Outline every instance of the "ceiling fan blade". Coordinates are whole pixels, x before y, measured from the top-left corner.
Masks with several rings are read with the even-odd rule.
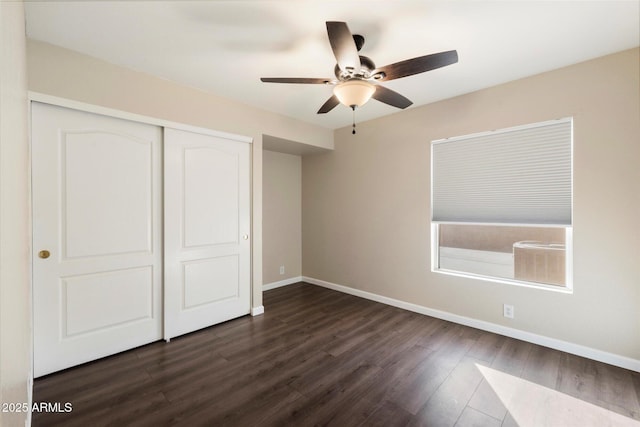
[[[317,114],[324,114],[330,111],[334,108],[340,103],[338,99],[334,94],[333,96],[326,101],[321,107],[318,111]]]
[[[320,78],[270,78],[262,77],[260,80],[263,82],[278,83],[284,83],[305,84],[328,84],[332,82],[332,79]]]
[[[328,21],[326,24],[328,36],[334,55],[341,70],[345,71],[350,70],[357,72],[360,70],[361,66],[357,47],[351,32],[345,22]]]
[[[404,109],[412,105],[412,101],[411,101],[402,95],[381,85],[376,85],[376,90],[372,96],[375,99],[379,101],[398,108]]]
[[[400,78],[417,74],[453,64],[458,62],[458,55],[456,50],[452,50],[418,57],[395,63],[375,69],[373,74],[383,72],[385,75],[378,80],[385,81]]]

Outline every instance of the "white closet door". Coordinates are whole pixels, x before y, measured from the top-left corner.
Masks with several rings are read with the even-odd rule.
[[[165,128],[164,144],[165,184],[164,190],[165,214],[165,340],[173,337],[247,314],[250,310],[250,157],[249,144],[217,137]]]
[[[36,377],[154,341],[162,338],[161,156],[161,129],[153,126],[33,102],[32,108],[33,262],[34,346],[34,372]]]

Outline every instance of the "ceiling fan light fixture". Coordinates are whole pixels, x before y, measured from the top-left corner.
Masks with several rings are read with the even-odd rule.
[[[404,109],[412,105],[411,101],[402,95],[382,85],[373,82],[384,82],[418,74],[456,63],[458,59],[457,51],[453,50],[420,56],[379,67],[368,57],[358,54],[364,42],[364,36],[352,34],[345,22],[333,21],[326,21],[328,39],[335,58],[337,62],[334,68],[335,79],[287,77],[262,77],[260,81],[272,83],[315,84],[329,84],[334,85],[333,95],[322,105],[316,114],[326,114],[338,105],[342,104],[354,110],[368,102],[372,97],[378,101],[396,108]]]
[[[333,93],[343,105],[353,108],[354,107],[360,107],[370,100],[376,89],[375,85],[367,81],[356,79],[352,79],[340,83],[334,87]]]

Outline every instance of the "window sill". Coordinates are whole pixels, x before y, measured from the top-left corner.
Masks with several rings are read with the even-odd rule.
[[[435,273],[484,281],[535,289],[556,292],[566,294],[573,294],[573,290],[571,286],[546,285],[541,283],[532,282],[528,282],[512,279],[493,277],[476,274],[444,269],[432,269],[431,271]]]

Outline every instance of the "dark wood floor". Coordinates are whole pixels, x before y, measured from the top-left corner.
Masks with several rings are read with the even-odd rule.
[[[169,344],[159,342],[35,380],[33,402],[70,402],[74,409],[69,413],[33,413],[33,426],[156,426],[169,425],[192,426],[295,426],[318,425],[353,426],[521,426],[530,425],[569,426],[582,415],[580,427],[584,427],[584,413],[596,411],[586,418],[596,425],[640,425],[640,374],[524,342],[410,312],[303,283],[267,291],[264,296],[265,315],[256,317],[244,317],[172,340]]]

